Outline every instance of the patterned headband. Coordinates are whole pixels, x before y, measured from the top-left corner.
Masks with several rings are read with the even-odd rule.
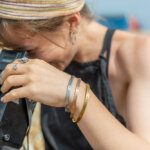
[[[68,15],[76,12],[80,11],[84,5],[85,1],[86,0],[0,0],[0,18],[3,18],[17,20],[35,20],[46,19],[55,17]]]

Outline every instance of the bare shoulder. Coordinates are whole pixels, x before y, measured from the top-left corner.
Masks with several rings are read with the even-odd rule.
[[[125,71],[130,77],[135,76],[135,72],[139,72],[139,69],[142,74],[142,71],[147,71],[147,68],[150,68],[150,36],[139,33],[133,33],[121,31],[117,30],[115,35],[114,37],[114,41],[116,41],[117,45],[118,45],[115,52],[116,58],[119,62],[122,69],[122,71]]]

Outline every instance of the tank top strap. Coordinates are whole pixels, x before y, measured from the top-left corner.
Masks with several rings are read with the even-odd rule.
[[[111,45],[113,36],[116,30],[114,30],[108,29],[106,32],[104,40],[104,42],[101,54],[100,53],[100,57],[102,57],[106,59],[107,66],[106,70],[106,74],[108,78],[108,73],[109,61],[111,49]],[[106,58],[104,55],[106,51]]]

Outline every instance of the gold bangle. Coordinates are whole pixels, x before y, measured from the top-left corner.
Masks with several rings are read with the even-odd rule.
[[[86,84],[86,90],[85,94],[84,103],[80,113],[78,117],[76,118],[78,119],[74,119],[73,117],[72,121],[75,123],[78,123],[82,118],[88,103],[89,97],[90,99],[90,93],[89,95],[90,88],[89,84]]]
[[[73,114],[75,113],[76,109],[76,103],[78,96],[80,86],[81,80],[81,78],[78,78],[78,80],[76,86],[74,95],[72,103],[70,106],[70,110],[71,114],[70,113],[70,118],[73,118]]]

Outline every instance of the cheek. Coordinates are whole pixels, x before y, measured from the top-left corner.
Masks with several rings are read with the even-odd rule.
[[[41,53],[31,53],[30,52],[29,57],[33,59],[35,58],[43,60],[47,62],[50,62],[50,56],[44,53],[45,54]]]
[[[38,51],[39,50],[35,50],[33,51],[28,51],[28,57],[32,59],[36,59],[34,58],[45,60],[47,63],[47,58],[48,60],[47,56],[49,56],[43,53]]]
[[[42,57],[46,59],[51,62],[65,62],[69,60],[70,59],[70,55],[68,51],[66,50],[58,49],[54,49],[56,50],[51,50],[47,52],[41,53],[40,57]]]
[[[67,54],[69,53],[57,53],[56,55],[56,52],[53,56],[53,54],[50,56],[50,60],[48,56],[47,58],[47,62],[48,62],[57,68],[61,70],[63,70],[69,65],[72,60],[72,59],[70,55]],[[46,62],[46,58],[45,56],[45,60]]]
[[[73,57],[71,51],[62,49],[57,49],[59,48],[52,50],[37,50],[30,54],[31,58],[36,58],[41,59],[51,64],[59,69],[64,70],[69,64],[72,60]]]

